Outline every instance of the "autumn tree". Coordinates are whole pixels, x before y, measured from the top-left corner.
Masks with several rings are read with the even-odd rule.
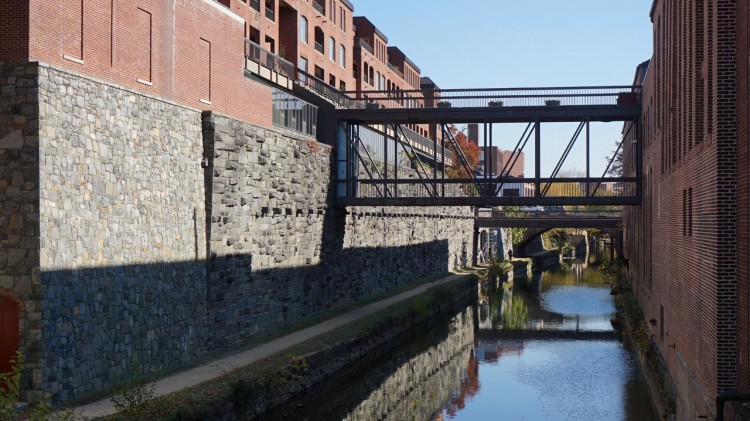
[[[620,146],[623,141],[615,141],[615,149],[611,156],[606,156],[605,158],[608,163],[612,160],[612,163],[607,171],[607,175],[612,176],[619,177],[623,176],[624,172],[623,157],[623,151]],[[614,159],[612,158],[614,155]]]
[[[450,125],[449,130],[459,147],[468,161],[471,169],[475,167],[479,161],[480,151],[477,145],[470,140],[468,138],[463,132],[458,130],[454,125]],[[471,178],[472,174],[467,173],[459,158],[459,153],[454,147],[453,143],[445,139],[446,143],[446,147],[453,155],[453,165],[446,170],[446,175],[451,178]]]

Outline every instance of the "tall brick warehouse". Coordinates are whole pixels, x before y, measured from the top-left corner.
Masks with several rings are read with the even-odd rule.
[[[644,81],[641,143],[643,147],[643,201],[641,206],[627,209],[624,226],[624,254],[628,261],[630,278],[655,342],[671,374],[676,392],[677,419],[713,418],[716,414],[715,398],[721,393],[750,391],[750,258],[750,181],[748,119],[748,2],[731,0],[702,0],[694,1],[654,0],[652,8],[654,51]],[[626,159],[633,159],[634,148],[625,148]]]

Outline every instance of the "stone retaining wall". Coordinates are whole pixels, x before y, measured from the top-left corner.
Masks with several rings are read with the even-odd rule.
[[[209,315],[217,346],[302,319],[313,314],[338,309],[370,295],[385,291],[406,281],[465,265],[470,254],[473,216],[469,208],[387,208],[357,207],[338,209],[331,206],[333,187],[332,148],[289,132],[265,129],[216,114],[203,113],[203,127],[207,164],[207,185],[211,186],[213,199],[210,208],[210,250]]]
[[[0,190],[4,195],[0,208],[0,218],[8,228],[0,234],[0,291],[18,297],[27,310],[22,315],[22,349],[26,352],[32,388],[63,401],[126,380],[141,371],[152,371],[183,364],[207,352],[323,312],[338,309],[411,280],[468,263],[474,217],[469,208],[337,208],[332,205],[332,150],[314,140],[284,131],[259,127],[210,113],[204,113],[79,74],[33,63],[17,66],[0,64]]]
[[[39,131],[38,67],[33,65],[17,65],[0,63],[0,295],[12,298],[19,306],[20,349],[27,358],[27,367],[38,374],[40,328],[39,287],[39,157],[38,149]]]
[[[152,371],[191,360],[202,352],[201,336],[205,325],[206,246],[204,181],[201,167],[202,151],[200,112],[79,75],[43,66],[39,68],[40,129],[39,154],[41,247],[40,251],[42,326],[42,351],[45,363],[41,373],[41,389],[63,400],[84,391],[96,390],[130,377],[141,370]]]

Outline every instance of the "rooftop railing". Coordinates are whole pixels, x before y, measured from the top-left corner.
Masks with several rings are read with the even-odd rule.
[[[429,108],[474,107],[525,107],[548,106],[581,106],[604,105],[637,105],[642,87],[640,86],[625,85],[621,86],[562,87],[536,88],[499,88],[477,89],[441,89],[409,90],[399,91],[400,97],[394,97],[394,91],[347,91],[347,95],[356,98],[362,98],[367,97],[368,102],[380,104],[380,108],[404,108],[405,100],[410,98],[422,100],[423,106]]]
[[[245,56],[249,59],[258,63],[280,74],[289,78],[293,78],[295,75],[295,67],[292,63],[247,39],[245,41]]]

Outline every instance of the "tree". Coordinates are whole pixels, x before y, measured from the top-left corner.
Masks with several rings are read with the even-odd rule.
[[[606,156],[605,158],[608,164],[612,160],[612,163],[607,171],[607,175],[619,177],[623,176],[624,167],[623,162],[623,151],[620,146],[623,141],[615,141],[615,149],[610,156]],[[614,155],[614,159],[612,158]]]
[[[458,130],[454,125],[450,125],[449,130],[456,140],[456,142],[466,158],[468,160],[470,168],[474,168],[479,161],[480,152],[478,146],[471,141],[463,132]],[[453,163],[452,167],[448,168],[446,172],[447,176],[451,178],[471,178],[473,174],[468,174],[466,170],[459,160],[457,151],[451,142],[447,142],[445,147],[453,153]]]

